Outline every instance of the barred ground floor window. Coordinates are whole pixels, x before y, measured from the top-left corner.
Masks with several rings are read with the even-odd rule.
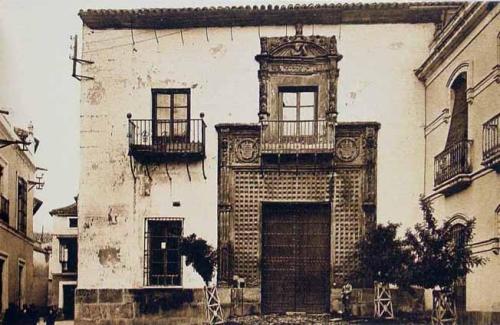
[[[183,220],[178,218],[147,218],[145,225],[145,247],[144,252],[145,256],[144,271],[144,281],[146,286],[180,286],[182,283],[182,272],[181,257],[179,249],[182,236],[183,224]]]

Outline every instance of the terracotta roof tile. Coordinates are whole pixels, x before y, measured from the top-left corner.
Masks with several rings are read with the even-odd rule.
[[[51,210],[49,213],[52,216],[78,216],[77,201],[76,197],[75,200],[75,202],[67,206]]]
[[[84,24],[93,29],[116,28],[149,28],[153,29],[170,28],[246,26],[294,24],[298,22],[306,24],[325,24],[388,23],[421,23],[432,22],[436,23],[441,21],[443,11],[461,6],[463,2],[422,2],[366,3],[347,3],[280,5],[243,6],[182,8],[106,9],[94,9],[82,10],[78,13]]]

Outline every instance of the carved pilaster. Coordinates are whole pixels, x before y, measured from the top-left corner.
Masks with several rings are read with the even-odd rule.
[[[260,121],[264,121],[268,118],[269,114],[267,107],[268,91],[268,85],[269,77],[267,69],[267,63],[261,61],[261,68],[258,73],[259,81],[259,111],[258,115]]]
[[[230,240],[231,236],[231,212],[232,208],[230,202],[230,179],[229,175],[230,171],[228,164],[230,157],[231,140],[229,136],[228,130],[221,129],[219,132],[219,155],[218,168],[219,172],[218,177],[218,235],[218,282],[223,286],[229,283],[232,277],[231,273],[232,253],[232,245]]]
[[[377,131],[376,127],[367,127],[365,134],[365,170],[364,193],[364,198],[363,207],[365,211],[370,218],[375,218],[376,200],[376,186],[377,184],[376,179],[376,175]]]
[[[329,98],[327,111],[326,114],[326,118],[331,121],[336,122],[337,118],[337,90],[338,74],[338,70],[336,69],[331,69],[328,73],[329,90],[329,94],[328,98]]]

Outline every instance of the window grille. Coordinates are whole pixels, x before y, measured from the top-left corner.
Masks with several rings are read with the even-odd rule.
[[[181,258],[179,249],[182,236],[183,224],[182,219],[162,218],[150,218],[145,221],[144,252],[144,284],[147,286],[181,286],[182,271]]]

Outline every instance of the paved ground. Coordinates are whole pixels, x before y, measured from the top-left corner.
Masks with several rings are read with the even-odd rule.
[[[391,324],[392,325],[400,324],[411,325],[417,325],[428,324],[422,321],[423,322],[404,320],[382,321],[377,321],[366,319],[357,319],[349,321],[344,321],[340,319],[332,317],[328,315],[267,315],[265,316],[246,316],[228,320],[226,325],[273,325],[277,324],[298,325],[325,325],[334,324],[338,325],[357,324],[361,324],[366,325],[370,324],[385,325]],[[54,324],[57,325],[73,325],[74,321],[59,321]]]
[[[389,324],[393,325],[397,324],[416,325],[427,324],[423,321],[397,320],[378,321],[369,319],[355,319],[347,321],[327,315],[267,315],[263,316],[248,316],[231,319],[226,323],[229,325],[270,325],[281,324],[296,325],[331,324],[345,325],[350,324],[373,324],[384,325]]]
[[[398,324],[415,325],[428,324],[425,322],[418,322],[406,320],[381,321],[377,321],[365,319],[360,319],[348,321],[344,321],[328,316],[316,315],[298,316],[296,315],[292,316],[280,315],[282,316],[274,315],[268,315],[263,317],[255,316],[247,316],[228,320],[227,325],[273,325],[277,324],[300,325],[324,325],[335,324],[339,325],[356,324],[361,324],[366,325],[371,324],[384,325],[389,324],[394,325]],[[57,325],[73,325],[74,321],[59,321],[54,324]]]

